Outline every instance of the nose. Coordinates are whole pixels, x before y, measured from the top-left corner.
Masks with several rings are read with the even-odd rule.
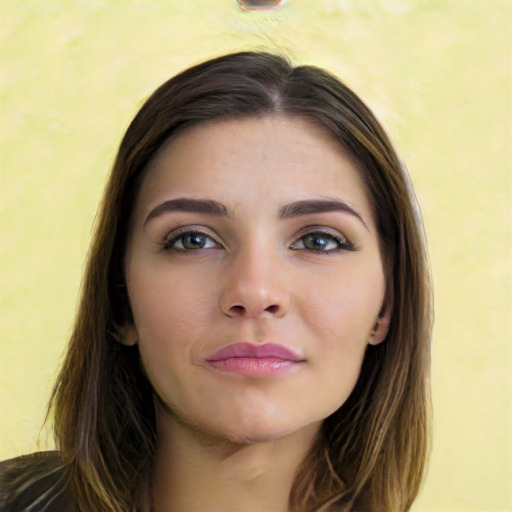
[[[228,277],[220,297],[220,308],[225,315],[231,318],[256,318],[261,316],[284,317],[289,310],[290,300],[289,288],[286,284],[285,269],[277,263],[278,257],[273,257],[258,250],[251,253],[240,254],[236,260],[232,262],[228,271]]]

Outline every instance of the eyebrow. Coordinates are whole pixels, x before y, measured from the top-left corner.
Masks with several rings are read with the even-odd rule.
[[[356,218],[368,229],[368,227],[359,213],[344,201],[340,199],[329,198],[327,199],[313,199],[296,201],[285,205],[280,208],[278,213],[279,219],[289,219],[302,216],[330,212],[340,212],[347,213]],[[145,227],[151,220],[169,212],[179,211],[184,212],[204,214],[217,217],[230,217],[232,216],[225,205],[217,201],[208,199],[177,198],[163,202],[150,211],[144,222]]]
[[[222,203],[212,200],[204,199],[178,198],[163,202],[150,211],[144,222],[145,227],[149,221],[164,214],[165,213],[177,211],[203,214],[220,217],[229,217],[230,215],[226,207]]]
[[[328,198],[330,199],[319,199],[303,200],[290,203],[280,208],[279,213],[279,217],[282,219],[288,219],[301,216],[329,212],[342,212],[347,213],[356,218],[368,229],[368,227],[358,212],[345,202],[340,199]]]

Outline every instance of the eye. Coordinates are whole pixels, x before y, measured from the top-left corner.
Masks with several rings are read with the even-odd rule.
[[[316,232],[311,232],[304,235],[291,246],[291,249],[296,250],[306,250],[320,252],[333,252],[343,250],[354,250],[354,245],[341,235],[337,235],[320,231],[314,231]]]
[[[170,238],[166,239],[163,245],[165,249],[172,249],[178,251],[193,251],[205,249],[219,248],[219,244],[210,236],[200,231],[194,230],[188,230],[173,234],[172,233]]]

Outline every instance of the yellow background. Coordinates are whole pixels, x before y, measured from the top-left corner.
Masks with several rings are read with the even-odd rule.
[[[273,14],[249,14],[238,11],[233,0],[131,1],[1,1],[1,233],[0,459],[34,450],[57,365],[71,327],[83,263],[90,238],[90,229],[105,179],[121,135],[142,101],[156,86],[181,69],[209,57],[236,50],[278,46],[287,50],[298,62],[316,63],[333,71],[363,96],[387,127],[403,152],[424,214],[436,291],[436,320],[433,351],[433,382],[435,417],[434,447],[428,478],[414,511],[512,511],[511,310],[511,210],[511,63],[512,3],[498,0],[377,1],[289,0],[284,8]],[[43,433],[39,447],[49,446]]]

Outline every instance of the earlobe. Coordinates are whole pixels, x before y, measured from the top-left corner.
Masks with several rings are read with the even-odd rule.
[[[123,327],[119,329],[120,336],[119,337],[119,342],[127,346],[133,346],[137,344],[138,340],[138,335],[136,329],[134,325],[123,326]]]
[[[381,312],[378,317],[370,336],[369,345],[377,345],[383,342],[388,334],[391,317],[391,307],[385,307]]]

